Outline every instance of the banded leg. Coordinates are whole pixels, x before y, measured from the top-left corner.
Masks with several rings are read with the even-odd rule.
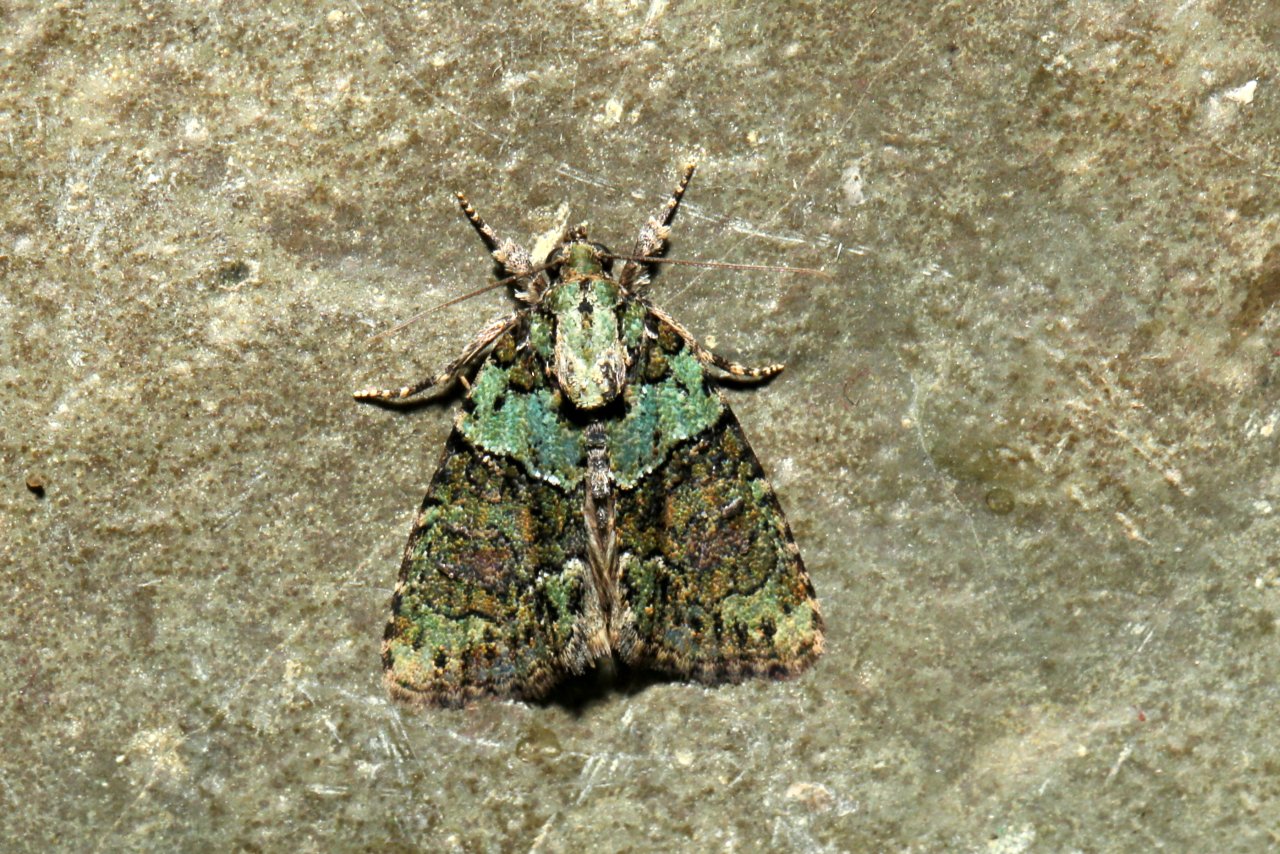
[[[715,353],[704,346],[685,328],[659,308],[648,304],[648,309],[652,315],[670,326],[681,338],[699,361],[706,365],[711,365],[735,377],[755,380],[769,378],[781,372],[785,366],[780,363],[771,364],[759,367],[751,367],[731,361]]]
[[[511,315],[497,319],[489,324],[467,345],[459,356],[437,375],[414,384],[395,389],[380,389],[372,387],[361,389],[352,394],[357,400],[374,401],[401,401],[422,393],[434,387],[446,387],[459,378],[471,363],[502,335],[516,325],[522,315],[517,311]]]
[[[638,239],[632,252],[633,256],[641,258],[651,257],[661,250],[669,234],[669,227],[674,218],[680,203],[697,165],[690,161],[685,167],[683,175],[663,209],[656,215],[648,219],[642,228]],[[627,261],[619,276],[619,283],[625,289],[630,289],[632,285],[638,282],[644,269],[643,262]]]
[[[527,251],[513,241],[499,238],[497,234],[480,216],[462,192],[454,192],[464,214],[493,256],[504,268],[508,274],[515,276],[527,276],[533,274],[533,262]]]

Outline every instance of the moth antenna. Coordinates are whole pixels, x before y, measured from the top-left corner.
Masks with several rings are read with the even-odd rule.
[[[679,182],[667,203],[660,221],[661,226],[669,226],[673,220],[682,198],[690,182],[696,168],[696,163],[692,161],[685,164],[685,169]]]
[[[375,341],[393,334],[417,322],[423,318],[435,312],[488,292],[513,283],[523,278],[541,273],[556,264],[545,264],[533,269],[528,272],[507,276],[488,285],[424,310],[397,325],[373,335],[370,340]],[[527,292],[523,298],[519,291],[515,296],[527,302],[529,298]]]
[[[500,239],[490,226],[483,220],[462,191],[455,191],[455,195],[465,216],[491,253],[499,249],[502,243]]]

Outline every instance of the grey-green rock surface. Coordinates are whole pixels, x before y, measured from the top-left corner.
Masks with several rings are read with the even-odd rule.
[[[354,3],[22,3],[0,9],[0,464],[0,836],[12,850],[987,851],[1267,850],[1280,836],[1280,741],[1274,736],[1280,599],[1280,10],[1262,2],[1056,3]],[[825,657],[799,679],[715,688],[647,680],[591,685],[543,706],[483,701],[461,711],[411,711],[385,697],[377,651],[400,552],[452,419],[449,402],[399,413],[353,403],[353,388],[410,382],[440,368],[509,298],[494,290],[373,342],[370,335],[490,281],[492,265],[450,196],[462,188],[496,229],[523,242],[553,226],[562,203],[603,242],[624,250],[691,156],[701,164],[674,232],[671,257],[823,268],[831,277],[667,267],[653,298],[708,343],[744,362],[786,361],[781,378],[729,397],[781,497],[821,599],[829,630]]]

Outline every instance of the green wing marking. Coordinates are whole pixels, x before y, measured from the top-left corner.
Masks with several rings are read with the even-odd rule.
[[[709,682],[734,681],[756,674],[789,675],[801,671],[822,652],[822,622],[814,592],[778,502],[741,428],[676,330],[650,317],[651,334],[631,328],[627,337],[633,360],[622,400],[611,412],[601,412],[614,505],[610,566],[591,567],[591,536],[585,523],[587,457],[583,424],[572,422],[547,370],[546,355],[524,325],[501,338],[478,373],[410,534],[383,646],[386,680],[393,695],[425,705],[459,705],[481,695],[540,697],[565,676],[582,673],[611,652],[630,664]]]
[[[383,646],[387,683],[393,695],[430,705],[459,705],[482,694],[531,698],[540,696],[564,676],[584,670],[588,662],[587,644],[594,633],[588,615],[595,612],[581,512],[582,487],[569,492],[530,476],[514,461],[482,455],[457,430],[453,431],[409,538]]]
[[[703,367],[666,324],[659,327],[658,339],[640,350],[637,357],[636,376],[628,385],[624,395],[626,414],[606,425],[611,469],[614,481],[622,491],[634,488],[644,476],[662,466],[676,447],[713,426],[720,418],[725,408],[718,394],[707,385]]]
[[[529,370],[527,351],[519,355],[511,335],[497,345],[482,370],[446,447],[409,537],[383,645],[387,684],[392,694],[420,704],[454,706],[484,694],[531,698],[540,696],[564,676],[584,671],[592,657],[587,650],[603,636],[603,623],[588,564],[581,476],[561,478],[578,485],[552,482],[494,446],[492,431],[477,438],[466,429],[475,410],[485,404],[484,376],[499,378],[512,411],[530,411],[530,401],[546,393],[541,372]],[[573,473],[572,454],[560,448],[544,455],[553,471]]]
[[[467,399],[466,410],[458,428],[476,448],[521,461],[530,475],[570,489],[581,483],[585,470],[585,452],[580,428],[564,419],[561,406],[561,394],[546,382],[545,360],[534,346],[519,347],[516,341],[529,340],[527,329],[523,326],[506,335],[497,343],[491,356],[478,372]]]
[[[649,366],[660,360],[666,363],[662,370],[646,370],[648,380],[637,385],[662,388],[671,379],[687,394],[679,409],[694,414],[691,422],[701,426],[708,413],[716,413],[713,421],[663,453],[661,465],[645,467],[633,488],[618,491],[616,521],[620,595],[627,608],[614,619],[614,645],[630,663],[708,682],[733,681],[755,674],[789,675],[801,671],[822,652],[822,621],[813,588],[778,502],[735,417],[703,378],[696,385],[681,375],[692,356],[661,331],[649,354]],[[631,459],[610,447],[612,461]]]

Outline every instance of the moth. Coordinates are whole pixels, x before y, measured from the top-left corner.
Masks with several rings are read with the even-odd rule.
[[[630,256],[616,256],[588,239],[585,226],[570,227],[541,259],[490,229],[461,192],[456,195],[465,215],[509,280],[518,309],[488,324],[441,373],[398,389],[367,388],[354,393],[358,400],[395,402],[462,383],[467,394],[409,536],[382,646],[386,683],[392,696],[422,705],[457,706],[481,696],[539,699],[561,680],[616,661],[704,683],[735,682],[755,675],[790,676],[809,666],[823,651],[823,623],[815,593],[777,498],[733,413],[717,391],[717,379],[761,380],[777,374],[784,366],[745,367],[713,353],[646,297],[650,267],[660,255],[695,166],[690,163],[664,207],[644,224]]]

